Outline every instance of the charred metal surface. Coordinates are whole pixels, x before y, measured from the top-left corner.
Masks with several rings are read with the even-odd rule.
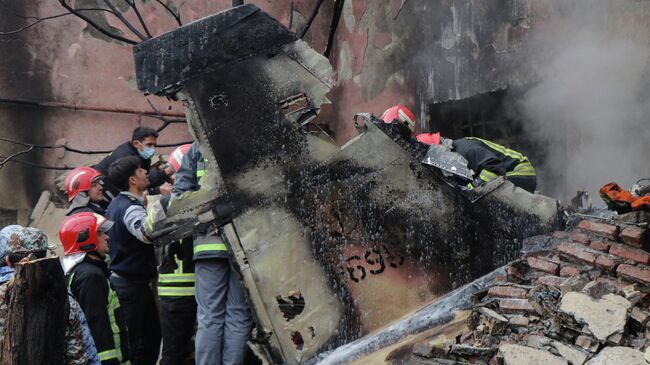
[[[137,74],[138,88],[145,92],[155,94],[167,93],[173,96],[177,86],[190,79],[207,71],[207,69],[238,61],[263,52],[276,53],[278,46],[295,41],[296,36],[274,19],[253,5],[244,5],[202,19],[157,37],[153,40],[144,41],[134,48],[135,61]],[[215,103],[227,103],[227,99],[216,99]]]
[[[274,361],[293,364],[307,361],[318,353],[348,343],[395,320],[513,258],[523,237],[552,229],[557,212],[555,200],[522,192],[507,182],[474,205],[463,193],[447,184],[437,169],[421,163],[428,148],[385,124],[364,126],[359,137],[339,149],[327,136],[312,133],[306,125],[328,101],[330,63],[299,40],[288,42],[287,30],[250,4],[199,21],[135,47],[140,89],[167,96],[170,84],[180,89],[178,96],[186,101],[188,120],[204,155],[209,161],[209,172],[202,181],[202,190],[184,197],[170,206],[166,223],[195,219],[198,212],[209,221],[211,202],[221,197],[238,203],[226,233],[257,319],[256,341],[262,343]],[[212,48],[191,51],[191,58],[175,47],[200,41],[206,44],[218,43],[224,33],[230,41],[221,43],[218,52],[239,57],[216,57],[210,54]],[[210,29],[215,23],[233,27],[216,33],[196,33],[202,29]],[[285,298],[287,294],[298,290],[304,301]],[[162,62],[141,55],[166,55]],[[518,197],[511,200],[508,189],[513,190]],[[248,45],[246,41],[260,42],[259,47]],[[265,35],[256,39],[248,33]]]

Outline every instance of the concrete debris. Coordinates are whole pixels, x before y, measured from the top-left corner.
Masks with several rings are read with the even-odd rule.
[[[499,347],[499,351],[503,357],[503,365],[521,365],[525,364],[530,365],[568,365],[567,360],[551,354],[545,351],[534,349],[529,347],[511,344],[504,344]]]
[[[636,365],[648,365],[644,359],[644,353],[628,347],[606,347],[597,355],[586,363],[586,365],[611,365],[615,364]]]
[[[583,351],[571,346],[566,345],[558,341],[553,341],[552,346],[557,350],[558,354],[567,360],[570,364],[575,365],[580,365],[584,364],[587,360],[589,355]]]
[[[579,231],[557,231],[545,239],[561,241],[555,246],[545,250],[529,251],[506,268],[507,276],[494,281],[491,287],[476,297],[466,331],[457,336],[452,349],[466,346],[474,352],[450,351],[439,358],[462,362],[496,364],[560,364],[583,365],[616,364],[645,364],[650,363],[650,277],[649,252],[640,247],[629,236],[638,237],[640,241],[647,235],[644,229],[613,220],[604,223],[582,219],[578,225]],[[544,241],[544,237],[536,236],[536,241]],[[492,349],[494,354],[486,360]]]

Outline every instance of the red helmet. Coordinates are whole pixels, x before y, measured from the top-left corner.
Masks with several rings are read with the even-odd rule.
[[[168,163],[174,171],[174,172],[178,172],[182,162],[182,160],[184,156],[190,148],[192,144],[186,144],[178,147],[170,154],[169,158]]]
[[[440,134],[441,133],[438,132],[434,133],[423,133],[416,136],[416,138],[419,142],[424,143],[430,145],[439,145],[440,143]]]
[[[416,127],[416,119],[414,114],[407,108],[401,105],[397,105],[388,109],[382,114],[380,118],[386,123],[392,123],[395,119],[402,123],[406,124],[411,131],[413,135],[415,135]]]
[[[98,232],[107,232],[113,226],[113,222],[98,214],[87,212],[81,212],[70,216],[65,219],[61,225],[59,231],[59,238],[63,246],[65,255],[69,255],[82,252],[86,252],[96,250],[98,243]]]
[[[92,182],[102,176],[100,172],[90,167],[78,167],[68,173],[64,182],[65,186],[65,190],[68,196],[68,201],[71,202],[79,192],[87,191],[92,187]]]

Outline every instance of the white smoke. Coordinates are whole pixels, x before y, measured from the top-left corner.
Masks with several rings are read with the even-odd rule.
[[[557,37],[536,41],[543,42],[540,48],[546,49],[547,60],[540,68],[540,81],[525,93],[518,109],[523,114],[526,134],[544,149],[545,160],[538,168],[538,181],[545,194],[557,197],[565,201],[576,193],[576,189],[586,189],[595,202],[599,202],[598,190],[602,185],[614,181],[628,189],[637,179],[650,176],[649,149],[646,142],[650,141],[650,113],[648,74],[648,59],[650,51],[646,44],[638,43],[603,27],[602,21],[607,16],[579,20],[566,19],[568,26],[557,32]]]

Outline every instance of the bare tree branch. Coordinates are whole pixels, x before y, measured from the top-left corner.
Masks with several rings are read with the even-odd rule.
[[[4,165],[5,163],[18,156],[29,152],[33,150],[34,148],[34,146],[30,146],[28,149],[17,152],[5,158],[1,161],[0,162],[0,170]]]
[[[146,99],[150,106],[154,111],[157,115],[157,116],[150,116],[157,119],[163,121],[163,125],[156,130],[160,132],[173,123],[186,123],[186,119],[182,118],[165,118],[147,97]]]
[[[104,0],[104,2],[115,14],[118,19],[134,34],[142,40],[145,40],[149,38],[144,35],[127,20],[111,1],[112,0]]]
[[[123,42],[129,44],[133,45],[138,44],[138,42],[121,36],[113,33],[105,29],[86,16],[80,12],[76,10],[67,3],[66,0],[58,0],[61,5],[66,9],[76,16],[87,22],[87,24],[91,26],[101,33],[109,37]]]
[[[30,28],[35,25],[39,23],[47,20],[54,19],[69,15],[73,15],[71,12],[64,13],[41,18],[33,16],[24,16],[17,14],[12,14],[23,19],[28,20],[34,20],[34,22],[20,28],[10,31],[0,32],[0,35],[11,35],[16,34]],[[113,12],[108,9],[98,8],[90,8],[86,9],[78,9],[78,11],[103,11],[111,13]]]
[[[152,38],[152,35],[148,29],[148,28],[138,8],[137,7],[136,0],[125,0],[126,3],[133,9],[141,24],[143,29],[149,38]]]
[[[173,11],[168,5],[164,3],[160,0],[156,0],[157,4],[158,3],[166,9],[168,13],[170,13],[173,18],[175,19],[179,26],[181,26],[183,25],[181,21],[180,14],[180,9],[178,10],[178,14]]]
[[[302,39],[305,35],[309,29],[318,13],[321,6],[324,0],[319,0],[314,9],[307,22],[305,26],[301,32],[299,37]]]

